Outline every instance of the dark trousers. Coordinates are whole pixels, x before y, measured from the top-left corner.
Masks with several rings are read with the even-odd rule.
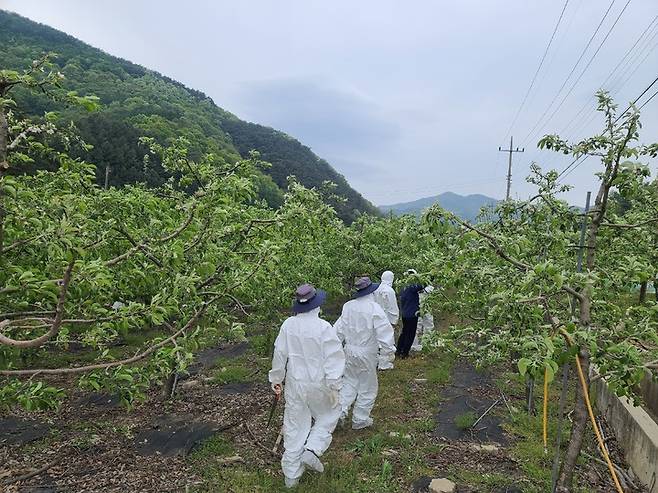
[[[406,318],[402,317],[402,328],[397,345],[396,355],[404,358],[408,356],[416,334],[418,321],[418,317]]]

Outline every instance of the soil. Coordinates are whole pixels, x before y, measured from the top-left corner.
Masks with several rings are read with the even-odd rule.
[[[36,421],[31,419],[23,419],[16,417],[7,417],[0,420],[0,446],[10,446],[14,445],[19,447],[34,441],[42,439],[49,434],[50,427],[48,423]]]
[[[131,410],[116,405],[116,397],[104,394],[84,394],[70,381],[67,385],[69,396],[56,413],[28,412],[16,410],[12,416],[0,418],[0,481],[30,472],[59,458],[63,459],[38,476],[6,487],[5,493],[44,492],[181,492],[201,482],[185,458],[202,440],[217,434],[224,434],[239,449],[249,449],[257,465],[272,467],[279,458],[256,446],[255,441],[273,443],[278,432],[277,422],[282,419],[280,409],[270,430],[265,427],[271,402],[271,390],[263,375],[255,375],[256,381],[250,383],[221,385],[211,383],[203,374],[217,360],[245,355],[248,345],[242,344],[215,348],[197,359],[201,364],[196,385],[186,388],[179,384],[174,400],[161,402],[158,388],[150,391],[145,402],[137,405]],[[255,364],[247,359],[246,364]]]
[[[264,373],[255,373],[252,382],[221,385],[213,383],[206,375],[218,359],[244,356],[246,365],[257,367],[256,356],[248,353],[246,345],[220,346],[197,356],[198,373],[179,386],[173,401],[161,402],[158,389],[150,390],[146,401],[129,411],[117,404],[117,398],[106,394],[84,394],[72,382],[68,382],[69,396],[57,413],[28,413],[18,410],[11,416],[0,418],[0,481],[24,474],[59,459],[48,471],[23,482],[11,484],[5,488],[6,493],[159,492],[181,492],[203,483],[186,457],[203,439],[218,435],[225,437],[239,455],[248,457],[250,467],[278,474],[280,457],[259,444],[273,444],[282,422],[282,403],[276,411],[272,427],[266,428],[271,402],[271,392]],[[433,477],[449,477],[455,465],[476,474],[497,473],[509,476],[509,486],[497,491],[510,493],[524,490],[517,487],[521,466],[511,457],[509,449],[516,439],[503,433],[501,425],[508,411],[501,402],[479,423],[473,433],[455,427],[454,417],[468,411],[481,415],[500,395],[490,376],[463,363],[454,366],[452,384],[437,390],[441,398],[436,418],[436,431],[427,436],[436,451],[427,454],[424,461],[435,473]],[[610,484],[604,467],[590,463],[578,469],[578,476],[596,493],[610,493]],[[616,464],[625,466],[613,439],[608,442]],[[412,491],[421,492],[430,478],[424,477],[410,485]],[[497,443],[499,448],[492,450],[476,449],[474,444]],[[423,417],[410,408],[408,415],[400,416],[403,421]],[[479,491],[467,485],[459,485],[459,493],[472,493]],[[518,406],[523,396],[510,396]]]
[[[215,367],[221,361],[225,359],[233,359],[241,356],[245,354],[249,348],[249,342],[241,342],[243,343],[222,345],[201,350],[196,356],[194,362],[187,368],[187,374],[180,377],[187,378],[195,376],[203,370]]]
[[[468,440],[473,442],[505,444],[509,441],[501,426],[502,419],[494,413],[492,408],[486,415],[483,414],[494,404],[504,406],[500,392],[488,374],[477,371],[472,365],[461,362],[453,367],[452,383],[441,390],[439,410],[435,418],[437,425],[435,433],[438,437],[449,440]],[[484,415],[480,421],[472,428],[465,429],[458,426],[455,421],[468,413],[478,418]]]
[[[152,428],[140,431],[134,439],[133,446],[138,454],[142,455],[185,456],[198,444],[211,437],[218,431],[218,427],[210,423],[199,422],[192,416],[161,416],[153,423]]]

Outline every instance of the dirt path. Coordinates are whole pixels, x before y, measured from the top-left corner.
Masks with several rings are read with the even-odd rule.
[[[150,393],[146,402],[127,412],[112,396],[74,392],[57,413],[16,414],[3,419],[37,421],[22,427],[24,434],[7,432],[17,426],[0,426],[0,480],[22,474],[62,457],[61,461],[34,478],[7,487],[6,492],[187,492],[269,492],[284,491],[278,456],[271,452],[283,416],[280,408],[271,427],[265,427],[272,397],[266,379],[269,359],[263,356],[263,341],[254,336],[249,344],[204,350],[193,375],[181,382],[174,400],[162,404],[156,391]],[[482,373],[444,351],[396,362],[396,369],[380,373],[380,395],[374,411],[375,425],[365,431],[337,430],[331,448],[323,459],[327,468],[323,475],[305,473],[299,492],[425,492],[431,478],[448,477],[458,485],[458,492],[546,492],[550,479],[551,457],[544,455],[540,439],[541,420],[523,412],[523,382],[504,372]],[[579,491],[611,492],[605,469],[597,464],[578,470]],[[472,422],[483,414],[500,396],[501,385],[510,400],[509,407],[499,402],[474,427]]]

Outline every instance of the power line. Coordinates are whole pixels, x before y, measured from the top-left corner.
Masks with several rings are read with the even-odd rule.
[[[558,182],[560,182],[570,174],[587,159],[590,155],[584,155],[575,159],[564,169],[558,175]],[[656,77],[642,92],[639,96],[634,99],[624,111],[618,114],[618,115],[612,123],[616,124],[626,113],[629,110],[658,82],[658,77]],[[658,95],[658,90],[638,108],[638,110],[642,108]]]
[[[612,24],[587,63],[560,102],[540,128],[539,132],[540,134],[543,130],[555,116],[562,107],[575,88],[589,68],[611,34],[632,0],[628,0],[621,10]]]
[[[658,95],[658,90],[651,95],[642,105],[638,107],[638,110],[640,110],[649,103],[652,99]]]
[[[655,31],[648,34],[642,45],[634,55],[628,62],[617,78],[611,82],[611,89],[615,90],[622,86],[625,82],[620,83],[628,73],[629,68],[636,64],[635,62],[643,56],[645,52],[651,45],[651,44],[658,34],[658,24],[650,31]],[[654,49],[650,48],[649,53]],[[629,80],[627,76],[625,80]]]
[[[539,64],[535,72],[530,84],[506,134],[506,136],[510,134],[520,115],[534,86],[538,76],[552,44],[569,2],[569,0],[566,0],[560,14],[551,36],[542,56]]]
[[[654,25],[658,19],[658,15],[652,19],[650,23],[641,34],[608,75],[604,81],[600,84],[599,88],[604,88],[608,81],[610,80],[629,57],[640,42]],[[589,99],[570,120],[563,128],[560,134],[566,133],[571,126],[576,122],[581,122],[580,117],[591,105]]]
[[[647,88],[645,88],[639,96],[631,103],[629,105],[624,112],[620,113],[617,117],[612,123],[616,123],[626,112],[632,108],[632,106],[636,104],[642,97],[645,94],[657,83],[658,83],[658,77],[656,77]],[[642,106],[644,106],[645,102]]]
[[[619,91],[633,76],[642,65],[647,58],[651,55],[658,45],[658,41],[657,43],[653,44],[633,70],[629,73],[625,79],[623,77],[618,81],[621,82],[619,86],[615,88],[615,91]],[[643,49],[649,48],[651,44],[658,36],[658,29],[653,35],[650,40],[648,44]],[[639,56],[634,57],[634,61],[640,58],[641,54],[640,52]]]
[[[658,41],[644,56],[620,85],[609,93],[614,96],[629,82],[637,71],[658,46]],[[576,134],[590,122],[595,117],[597,112],[595,108],[594,108],[587,112],[583,118],[579,119],[573,129],[573,134]],[[651,42],[658,34],[658,30],[652,37]],[[646,45],[640,53],[647,47],[650,45]],[[638,57],[634,57],[634,61],[638,59]]]
[[[598,33],[600,29],[612,8],[616,0],[612,0],[610,4],[594,32],[591,36],[582,52],[560,88],[546,109],[532,129],[526,136],[523,141],[523,145],[525,146],[530,138],[535,132],[558,98],[564,89],[588,50],[595,37]]]

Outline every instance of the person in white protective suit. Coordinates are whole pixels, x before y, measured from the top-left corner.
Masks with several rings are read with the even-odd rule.
[[[399,317],[399,311],[396,294],[393,288],[394,274],[392,271],[384,271],[381,277],[381,283],[374,293],[374,299],[383,309],[391,325],[397,324]],[[384,370],[391,369],[394,367],[393,362],[395,355],[394,353],[390,355],[379,354],[378,370]]]
[[[345,366],[345,357],[342,344],[330,323],[320,318],[320,307],[326,299],[326,293],[307,283],[297,288],[292,311],[294,315],[285,320],[275,341],[273,360],[269,377],[274,393],[280,396],[285,379],[285,406],[283,424],[284,452],[281,461],[286,486],[290,488],[296,486],[306,467],[321,473],[325,467],[319,459],[332,442],[332,435],[341,414],[339,395]]]
[[[341,423],[346,420],[350,407],[354,404],[352,412],[352,428],[357,430],[373,425],[370,413],[374,406],[378,390],[378,379],[377,375],[378,353],[389,359],[395,351],[393,328],[381,307],[375,302],[373,293],[380,286],[366,277],[362,277],[355,282],[356,291],[353,296],[343,307],[341,316],[334,325],[337,335],[344,343],[346,362],[342,388],[340,393],[341,415]]]
[[[422,335],[431,333],[434,329],[434,320],[431,312],[423,309],[423,301],[428,295],[434,291],[434,287],[430,285],[424,288],[424,291],[419,294],[421,310],[421,314],[419,317],[416,334],[411,349],[412,352],[418,352],[422,351]]]

